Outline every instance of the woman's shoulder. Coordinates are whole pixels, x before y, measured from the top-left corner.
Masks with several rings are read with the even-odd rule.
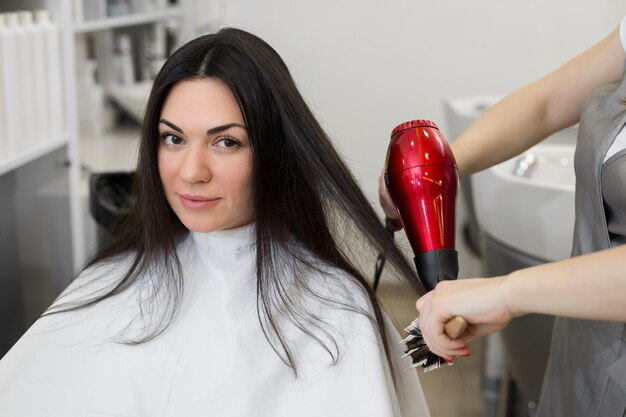
[[[109,258],[88,266],[79,273],[55,301],[50,309],[54,310],[58,307],[80,304],[90,300],[98,298],[111,292],[120,284],[132,266],[135,257],[130,253],[125,253]]]

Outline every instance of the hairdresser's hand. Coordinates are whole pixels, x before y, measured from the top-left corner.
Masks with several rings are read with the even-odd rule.
[[[498,331],[507,325],[514,315],[507,306],[506,285],[506,277],[498,277],[483,279],[464,279],[452,281],[441,281],[434,290],[424,295],[417,301],[416,306],[420,314],[420,325],[425,341],[432,352],[442,357],[451,359],[457,356],[467,356],[469,352],[467,345],[474,338]],[[459,339],[451,340],[444,332],[444,324],[455,316],[461,316],[469,323],[466,331]]]
[[[386,228],[393,231],[397,231],[402,229],[402,225],[400,221],[400,217],[395,207],[395,206],[388,193],[384,181],[384,168],[379,177],[379,200],[381,207],[382,207],[386,217]]]

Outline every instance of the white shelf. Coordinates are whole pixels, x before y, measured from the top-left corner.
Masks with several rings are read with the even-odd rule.
[[[183,12],[181,6],[173,6],[163,10],[137,14],[132,14],[85,21],[74,25],[74,33],[87,33],[113,29],[149,23],[157,21],[161,21],[173,18],[180,18]]]
[[[22,152],[14,156],[8,158],[0,159],[0,176],[6,173],[19,168],[41,157],[59,149],[67,145],[69,141],[66,137],[48,141],[37,146]]]

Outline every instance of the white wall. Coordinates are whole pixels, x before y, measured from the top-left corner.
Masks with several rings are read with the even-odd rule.
[[[446,129],[442,105],[443,98],[485,94],[504,94],[544,74],[602,38],[616,26],[626,12],[626,3],[621,0],[471,0],[451,0],[431,1],[401,0],[376,1],[368,0],[329,0],[307,1],[281,0],[221,0],[221,10],[223,25],[240,27],[253,32],[269,42],[285,59],[301,91],[324,126],[334,139],[371,198],[376,201],[377,177],[383,163],[390,131],[396,124],[412,118],[429,118],[440,124],[445,135]]]

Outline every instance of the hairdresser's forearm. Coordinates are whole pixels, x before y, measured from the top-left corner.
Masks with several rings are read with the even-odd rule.
[[[461,176],[468,175],[482,170],[515,156],[534,145],[550,134],[544,120],[547,99],[543,94],[538,83],[533,83],[504,98],[489,109],[451,144]]]
[[[619,38],[619,27],[604,39],[545,77],[511,94],[488,110],[451,145],[453,149],[461,175],[467,175],[484,169],[515,156],[544,139],[553,133],[578,122],[584,103],[592,91],[599,86],[618,80],[622,76],[625,54]]]
[[[517,316],[529,313],[538,313],[579,318],[626,322],[626,244],[615,248],[562,261],[537,266],[516,271],[505,278],[505,292],[510,311]]]

